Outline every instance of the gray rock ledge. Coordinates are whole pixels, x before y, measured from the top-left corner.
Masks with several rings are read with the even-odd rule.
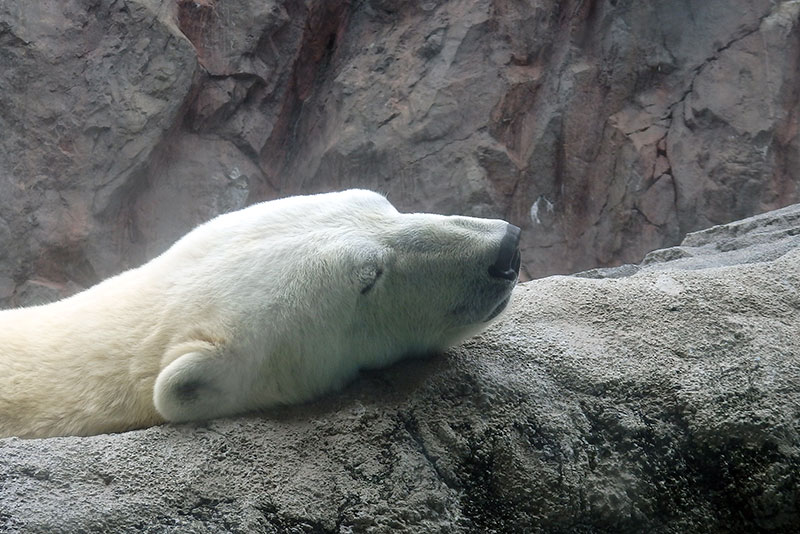
[[[170,425],[116,435],[38,440],[0,439],[0,532],[131,533],[523,532],[540,533],[715,533],[792,532],[800,523],[800,252],[798,241],[800,205],[689,235],[681,247],[651,254],[635,274],[618,278],[551,277],[518,286],[511,310],[486,333],[443,355],[403,363],[385,371],[366,373],[346,391],[313,404],[201,425]]]

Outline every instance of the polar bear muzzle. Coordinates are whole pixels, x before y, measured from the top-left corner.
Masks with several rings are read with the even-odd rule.
[[[500,280],[516,283],[519,273],[521,262],[521,255],[519,247],[521,232],[520,228],[509,223],[505,234],[500,243],[497,258],[494,264],[491,265],[488,270],[490,277]],[[510,290],[509,295],[498,304],[491,312],[483,322],[486,323],[491,321],[501,314],[510,302]]]
[[[491,276],[508,280],[516,280],[518,276],[521,262],[519,246],[521,232],[520,228],[509,223],[505,234],[501,241],[497,258],[494,264],[490,266],[488,271]]]

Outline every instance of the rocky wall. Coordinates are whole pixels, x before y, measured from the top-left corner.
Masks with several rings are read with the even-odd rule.
[[[527,278],[637,262],[650,250],[677,244],[685,233],[798,201],[800,56],[797,1],[731,0],[638,2],[631,0],[364,0],[347,2],[314,0],[44,0],[0,4],[0,232],[0,302],[12,305],[51,300],[153,257],[193,226],[218,213],[277,196],[358,186],[383,191],[402,209],[506,218],[523,228],[523,262]]]

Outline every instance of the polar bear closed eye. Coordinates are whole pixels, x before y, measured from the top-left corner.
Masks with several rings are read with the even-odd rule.
[[[296,197],[258,204],[211,220],[190,232],[159,257],[64,300],[48,305],[0,312],[0,436],[86,435],[140,428],[161,423],[215,418],[282,404],[307,401],[344,385],[361,369],[385,366],[405,356],[445,348],[480,330],[506,307],[519,270],[519,229],[503,221],[454,216],[399,213],[383,196],[369,191],[353,191]]]

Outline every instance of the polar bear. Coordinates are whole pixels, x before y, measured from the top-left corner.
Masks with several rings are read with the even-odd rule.
[[[283,404],[306,402],[351,380],[360,369],[384,367],[404,356],[443,349],[484,328],[508,303],[519,269],[519,228],[502,221],[458,216],[400,213],[380,194],[363,190],[293,197],[262,203],[217,217],[193,230],[158,257],[73,296],[51,304],[0,312],[0,436],[41,437],[63,435],[88,435],[227,416]]]

